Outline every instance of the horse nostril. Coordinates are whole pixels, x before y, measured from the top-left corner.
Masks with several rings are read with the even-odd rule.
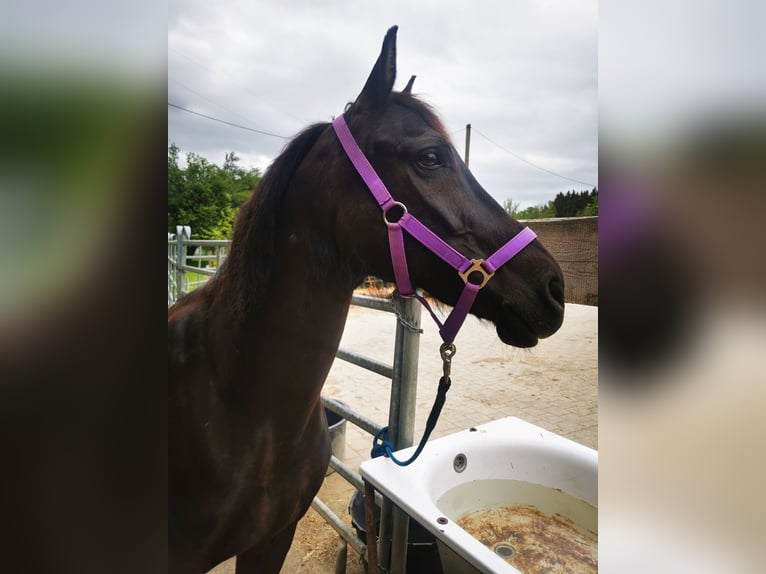
[[[551,297],[554,301],[560,305],[564,306],[564,287],[563,280],[559,277],[555,277],[548,283],[548,291]]]

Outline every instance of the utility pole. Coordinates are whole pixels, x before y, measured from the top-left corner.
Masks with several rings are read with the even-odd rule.
[[[466,125],[466,138],[465,145],[464,162],[468,168],[469,162],[470,148],[471,126],[470,123]]]

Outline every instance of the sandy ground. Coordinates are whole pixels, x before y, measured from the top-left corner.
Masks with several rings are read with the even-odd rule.
[[[440,419],[432,437],[438,437],[507,416],[516,416],[593,448],[597,448],[597,377],[598,307],[568,304],[564,324],[555,335],[526,350],[507,347],[499,341],[492,325],[469,316],[456,341],[457,353],[453,361],[452,375],[453,383]],[[324,387],[324,395],[343,401],[353,409],[381,424],[387,423],[390,383],[387,379],[337,359]],[[299,523],[294,541],[281,572],[285,574],[324,574],[334,572],[339,537],[312,508]],[[395,319],[391,314],[355,307],[351,307],[341,347],[391,364],[394,345]],[[438,331],[424,311],[420,347],[415,435],[418,441],[434,397],[441,370]],[[350,526],[348,504],[354,488],[334,473],[327,477],[318,496]],[[344,462],[357,470],[360,463],[369,458],[371,437],[351,424],[347,424]],[[364,570],[359,556],[349,548],[346,565],[347,574],[362,574]],[[235,574],[233,558],[212,570],[212,574]]]

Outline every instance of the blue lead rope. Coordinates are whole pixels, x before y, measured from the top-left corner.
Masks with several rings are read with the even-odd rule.
[[[440,379],[436,397],[432,408],[426,423],[425,431],[414,454],[407,461],[402,461],[396,458],[393,454],[393,446],[388,440],[388,427],[384,427],[375,435],[371,452],[371,457],[376,458],[382,456],[386,456],[399,466],[407,466],[416,460],[423,449],[435,427],[446,399],[446,394],[450,387],[451,381],[449,377],[444,376]]]

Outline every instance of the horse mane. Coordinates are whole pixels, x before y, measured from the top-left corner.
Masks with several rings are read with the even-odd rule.
[[[301,132],[286,145],[280,154],[269,167],[248,201],[241,206],[233,228],[231,248],[221,270],[220,279],[227,303],[236,318],[242,318],[248,313],[260,308],[268,296],[272,269],[276,252],[276,236],[284,202],[285,192],[295,172],[307,154],[330,123],[323,122],[312,125]]]

